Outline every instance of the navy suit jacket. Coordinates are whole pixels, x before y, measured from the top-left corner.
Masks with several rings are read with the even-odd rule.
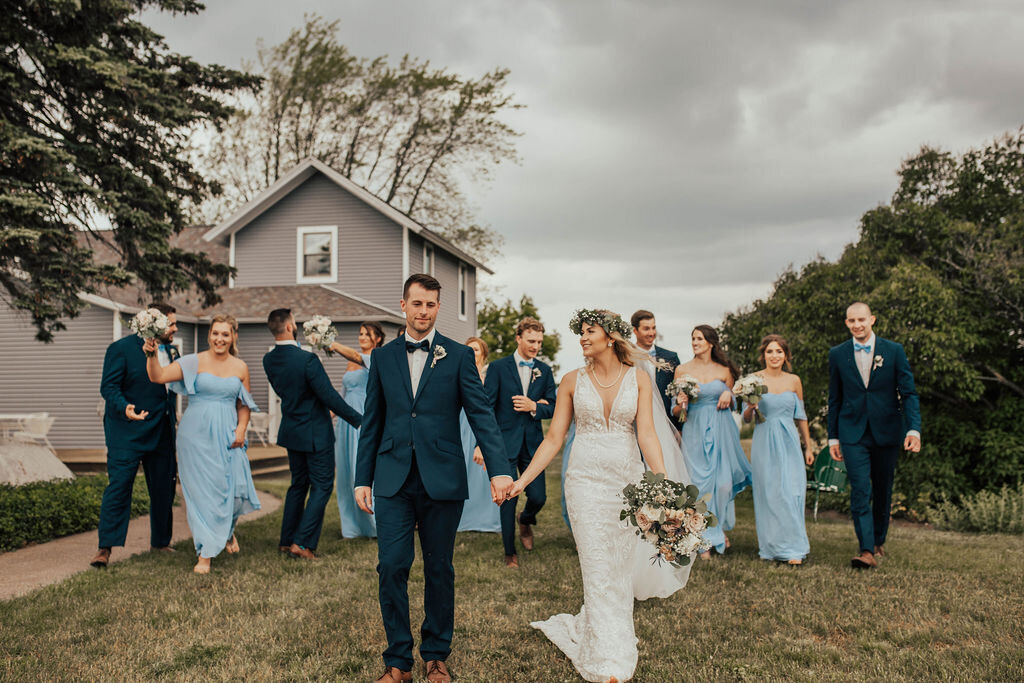
[[[169,439],[169,445],[174,443],[176,395],[168,391],[166,385],[150,382],[146,367],[147,360],[143,348],[143,340],[134,333],[108,345],[104,359],[100,392],[106,402],[104,414],[104,429],[107,449],[150,451],[157,449],[163,439]],[[146,420],[138,421],[129,420],[125,414],[126,407],[133,403],[136,412],[148,411]],[[176,358],[176,352],[172,352],[172,360]]]
[[[534,416],[527,412],[516,412],[511,397],[524,394],[514,354],[490,363],[486,374],[485,387],[505,443],[506,455],[511,459],[516,459],[524,443],[532,454],[544,439],[541,420],[551,418],[554,412],[556,396],[556,386],[551,368],[542,361],[535,359],[533,368],[540,373],[534,380],[532,376],[525,396],[535,401],[546,399],[549,404],[538,404]]]
[[[408,476],[414,457],[424,489],[429,497],[436,500],[465,500],[468,496],[467,470],[460,432],[460,413],[464,410],[482,452],[489,477],[512,474],[499,430],[475,365],[475,356],[471,348],[436,333],[414,399],[404,335],[372,352],[356,465],[355,486],[373,486],[376,497],[391,497],[399,492]],[[438,347],[444,347],[444,358],[436,357]]]
[[[677,353],[655,345],[655,355],[657,359],[665,361],[669,364],[669,370],[656,369],[656,385],[664,406],[666,413],[679,430],[682,430],[683,423],[673,418],[672,411],[672,397],[666,396],[665,391],[671,382],[673,381],[675,369],[680,363]]]
[[[263,367],[272,387],[281,400],[282,417],[277,436],[277,444],[288,449],[306,452],[317,452],[334,445],[334,430],[329,410],[353,426],[359,428],[361,421],[361,415],[348,405],[334,388],[317,355],[290,344],[281,344],[263,356]]]
[[[869,425],[872,436],[879,445],[901,445],[908,430],[921,431],[920,407],[912,372],[902,345],[876,336],[869,382],[865,388],[855,359],[852,339],[833,347],[829,354],[829,364],[828,437],[844,443],[854,444],[862,439]]]

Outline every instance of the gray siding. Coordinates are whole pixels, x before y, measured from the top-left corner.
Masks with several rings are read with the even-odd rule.
[[[0,413],[46,412],[57,418],[49,434],[49,439],[55,448],[104,448],[102,420],[96,412],[101,399],[99,388],[105,351],[113,339],[114,312],[96,307],[87,307],[77,318],[66,321],[67,329],[57,333],[53,344],[44,344],[34,340],[35,330],[29,318],[14,311],[4,304],[0,304],[0,398]]]
[[[338,225],[338,281],[335,286],[349,293],[392,308],[399,297],[402,277],[402,228],[364,202],[348,193],[321,174],[317,173],[236,234],[235,263],[238,270],[235,287],[296,285],[297,228],[305,226]]]

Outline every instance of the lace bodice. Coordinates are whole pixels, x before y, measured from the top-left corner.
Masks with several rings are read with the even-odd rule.
[[[622,433],[633,435],[638,401],[638,389],[635,366],[626,370],[611,406],[607,423],[604,417],[604,403],[590,376],[590,369],[582,368],[578,371],[573,403],[576,423],[577,435],[589,434]]]

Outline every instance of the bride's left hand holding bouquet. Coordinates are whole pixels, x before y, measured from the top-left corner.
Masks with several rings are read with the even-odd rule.
[[[155,308],[142,310],[133,317],[129,323],[129,328],[144,340],[154,339],[159,340],[165,338],[170,327],[170,322],[167,316]],[[152,356],[156,351],[145,350],[147,357]]]
[[[315,315],[303,323],[303,336],[314,348],[322,350],[329,356],[334,353],[330,348],[335,341],[337,336],[337,331],[330,318],[320,315]]]

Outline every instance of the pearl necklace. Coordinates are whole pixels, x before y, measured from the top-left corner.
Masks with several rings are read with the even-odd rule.
[[[610,388],[614,386],[618,382],[621,377],[625,365],[620,362],[620,367],[617,375],[614,381],[607,385],[603,384],[599,379],[596,372],[596,369],[592,369],[592,373],[594,376],[594,380],[600,387],[605,388]]]

